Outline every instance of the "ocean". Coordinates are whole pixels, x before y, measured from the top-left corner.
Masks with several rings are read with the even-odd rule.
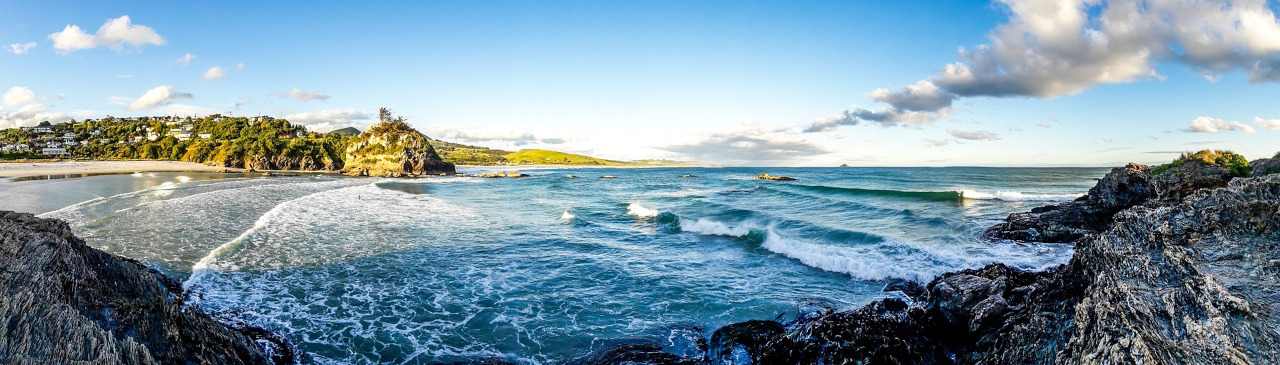
[[[1010,213],[1081,196],[1108,170],[1101,168],[952,168],[764,168],[522,169],[528,178],[433,177],[417,179],[354,178],[324,174],[266,177],[254,175],[191,173],[142,173],[59,179],[16,179],[0,182],[0,208],[66,220],[89,245],[143,262],[181,281],[189,303],[219,318],[265,328],[281,334],[317,363],[421,363],[494,357],[522,364],[568,363],[590,352],[623,343],[646,342],[669,346],[674,352],[696,351],[695,340],[724,325],[754,319],[786,319],[820,308],[853,308],[896,294],[881,291],[886,284],[899,279],[926,281],[938,274],[998,262],[1032,270],[1065,263],[1072,254],[1070,245],[984,242],[979,233]],[[752,178],[761,172],[794,177],[799,181],[765,181]],[[473,168],[459,171],[471,173],[497,170]]]

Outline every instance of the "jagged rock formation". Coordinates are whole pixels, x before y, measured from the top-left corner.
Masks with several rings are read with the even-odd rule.
[[[444,161],[430,144],[428,138],[405,123],[402,118],[391,118],[388,110],[382,109],[382,122],[361,133],[358,140],[351,142],[346,149],[344,160],[346,174],[353,176],[408,177],[446,173],[455,174],[454,165]]]
[[[1156,195],[1151,182],[1153,178],[1150,167],[1138,164],[1130,164],[1123,167],[1117,167],[1107,174],[1084,196],[1070,202],[1036,208],[1028,212],[1010,214],[1005,223],[991,227],[983,233],[985,238],[992,239],[1004,239],[1028,242],[1050,242],[1057,243],[1073,241],[1091,233],[1096,233],[1106,229],[1114,213],[1142,203]]]
[[[213,163],[211,165],[233,168],[243,168],[249,171],[280,170],[305,171],[338,171],[343,169],[343,161],[329,158],[323,158],[319,160],[309,156],[249,156],[243,159],[232,157]]]
[[[29,214],[0,211],[0,292],[0,317],[4,331],[0,331],[0,364],[234,364],[293,363],[294,357],[283,341],[266,331],[252,328],[230,328],[195,308],[184,307],[181,289],[178,283],[139,263],[92,248],[71,234],[70,228],[62,221],[37,218]]]
[[[1106,216],[1109,221],[1100,231],[1082,234],[1070,263],[1044,272],[1028,272],[993,263],[981,269],[944,274],[921,288],[897,282],[893,288],[910,293],[911,303],[895,299],[882,300],[853,311],[828,310],[805,314],[789,322],[749,321],[717,330],[702,357],[680,359],[701,363],[802,364],[831,363],[982,364],[1126,364],[1135,363],[1280,364],[1280,242],[1280,173],[1232,180],[1219,188],[1202,174],[1185,174],[1189,181],[1168,181],[1163,190],[1121,195],[1120,182],[1131,188],[1148,176],[1146,167],[1132,165],[1112,171],[1083,201],[1095,201],[1094,208],[1147,198],[1145,202]],[[631,358],[613,348],[610,359],[662,359],[646,363],[675,363],[655,356]]]
[[[1271,174],[1275,174],[1280,173],[1280,157],[1267,159],[1261,159],[1250,162],[1251,171],[1250,176],[1255,177]]]

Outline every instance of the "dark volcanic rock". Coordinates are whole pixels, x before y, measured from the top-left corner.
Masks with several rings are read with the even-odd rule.
[[[1189,160],[1185,162],[1172,167],[1154,176],[1151,180],[1151,184],[1158,198],[1165,201],[1176,201],[1200,189],[1224,187],[1235,176],[1225,167],[1196,160]]]
[[[742,340],[713,342],[735,344],[727,357],[719,344],[703,358],[704,363],[802,364],[885,363],[908,364],[1280,364],[1280,286],[1280,173],[1254,178],[1237,178],[1218,189],[1195,189],[1177,201],[1152,200],[1108,216],[1114,222],[1102,231],[1079,238],[1071,262],[1046,272],[1027,272],[995,263],[981,269],[944,274],[926,285],[927,293],[912,304],[889,298],[855,310],[804,315],[789,323],[754,321],[733,325],[716,332],[717,337]]]
[[[1250,167],[1251,169],[1250,176],[1255,177],[1271,174],[1280,173],[1280,158],[1272,158],[1268,159],[1261,159],[1250,162]]]
[[[0,291],[0,315],[5,330],[0,333],[0,363],[83,364],[237,364],[292,363],[294,358],[288,347],[272,334],[262,330],[229,328],[196,309],[184,307],[182,294],[178,283],[139,263],[92,248],[74,236],[63,221],[37,218],[29,214],[0,211]]]
[[[1110,225],[1112,215],[1119,211],[1142,203],[1156,195],[1153,189],[1151,167],[1139,164],[1130,164],[1126,166],[1115,168],[1101,179],[1086,195],[1073,201],[1034,209],[1030,212],[1010,214],[1005,223],[994,226],[985,231],[983,236],[989,239],[1003,239],[1028,242],[1070,242],[1080,238],[1087,234],[1100,232]]]

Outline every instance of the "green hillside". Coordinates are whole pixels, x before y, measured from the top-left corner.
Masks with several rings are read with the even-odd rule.
[[[581,155],[547,150],[533,149],[528,149],[508,154],[504,156],[511,164],[535,164],[558,165],[582,165],[605,166],[627,166],[628,164],[624,162],[607,160]]]

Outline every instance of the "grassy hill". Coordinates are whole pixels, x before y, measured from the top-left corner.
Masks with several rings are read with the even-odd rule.
[[[628,166],[626,162],[607,160],[581,155],[548,150],[532,149],[527,149],[505,155],[504,157],[512,164],[534,164],[557,165],[581,165],[604,166]]]
[[[502,150],[492,149],[484,147],[474,146],[429,139],[428,143],[432,145],[445,161],[458,165],[503,165],[508,164],[508,160],[504,156],[513,152]]]

